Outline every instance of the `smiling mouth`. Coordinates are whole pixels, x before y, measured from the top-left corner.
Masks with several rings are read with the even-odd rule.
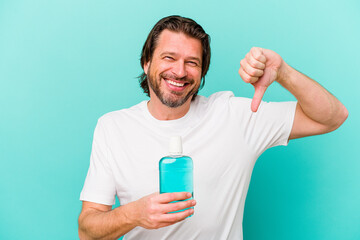
[[[170,84],[174,86],[181,87],[182,87],[188,84],[189,83],[184,82],[180,83],[181,82],[177,82],[170,80],[165,79],[165,81],[166,81]]]
[[[169,85],[180,88],[184,87],[190,83],[186,82],[178,82],[168,79],[164,78],[164,79]]]

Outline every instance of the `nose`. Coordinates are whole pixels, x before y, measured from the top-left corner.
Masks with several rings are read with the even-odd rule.
[[[176,61],[178,62],[174,63],[172,70],[173,74],[174,74],[179,78],[183,78],[187,76],[187,73],[185,63],[184,61]]]

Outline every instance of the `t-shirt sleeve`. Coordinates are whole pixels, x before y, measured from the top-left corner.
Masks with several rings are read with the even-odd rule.
[[[241,132],[245,141],[255,152],[258,155],[262,154],[266,149],[280,145],[287,145],[293,124],[297,102],[266,102],[262,101],[256,113],[252,112],[250,108],[252,99],[232,97],[230,100],[231,107],[235,113],[236,117],[239,121]]]
[[[106,134],[104,126],[100,118],[98,122],[94,132],[92,148],[90,160],[90,164],[83,188],[80,197],[80,201],[88,201],[106,205],[115,205],[115,198],[116,190],[114,181],[113,174],[110,167],[108,158],[109,152],[108,147],[106,141]]]

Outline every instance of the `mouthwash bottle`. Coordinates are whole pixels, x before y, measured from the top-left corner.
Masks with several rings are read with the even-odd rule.
[[[160,193],[181,192],[190,192],[192,195],[191,199],[193,199],[193,164],[191,157],[182,155],[182,140],[180,136],[175,136],[170,139],[169,148],[169,155],[164,157],[160,159],[159,163],[160,185]],[[185,209],[174,212],[180,212],[186,210]],[[177,200],[173,202],[178,202]]]

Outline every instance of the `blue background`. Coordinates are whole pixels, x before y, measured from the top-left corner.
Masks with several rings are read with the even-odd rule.
[[[141,48],[149,31],[160,18],[174,13],[193,18],[212,36],[212,61],[206,84],[200,94],[207,96],[219,90],[231,90],[238,96],[252,97],[254,88],[242,82],[237,73],[240,61],[253,45],[275,50],[292,66],[315,79],[341,100],[349,110],[349,118],[341,128],[330,134],[291,141],[288,147],[276,147],[265,152],[256,163],[246,202],[244,221],[244,240],[267,239],[336,239],[351,240],[360,239],[360,162],[358,151],[359,120],[360,13],[360,2],[356,0],[336,1],[287,1],[283,0],[271,1],[262,0],[242,1],[195,1],[191,0],[173,1],[91,1],[79,0],[47,1],[43,0],[21,1],[0,0],[0,190],[0,239],[77,239],[77,219],[81,209],[81,203],[78,199],[88,169],[93,131],[97,120],[103,113],[131,106],[148,98],[142,93],[136,78],[141,72],[139,61]],[[263,99],[269,101],[286,101],[295,99],[275,82]]]

